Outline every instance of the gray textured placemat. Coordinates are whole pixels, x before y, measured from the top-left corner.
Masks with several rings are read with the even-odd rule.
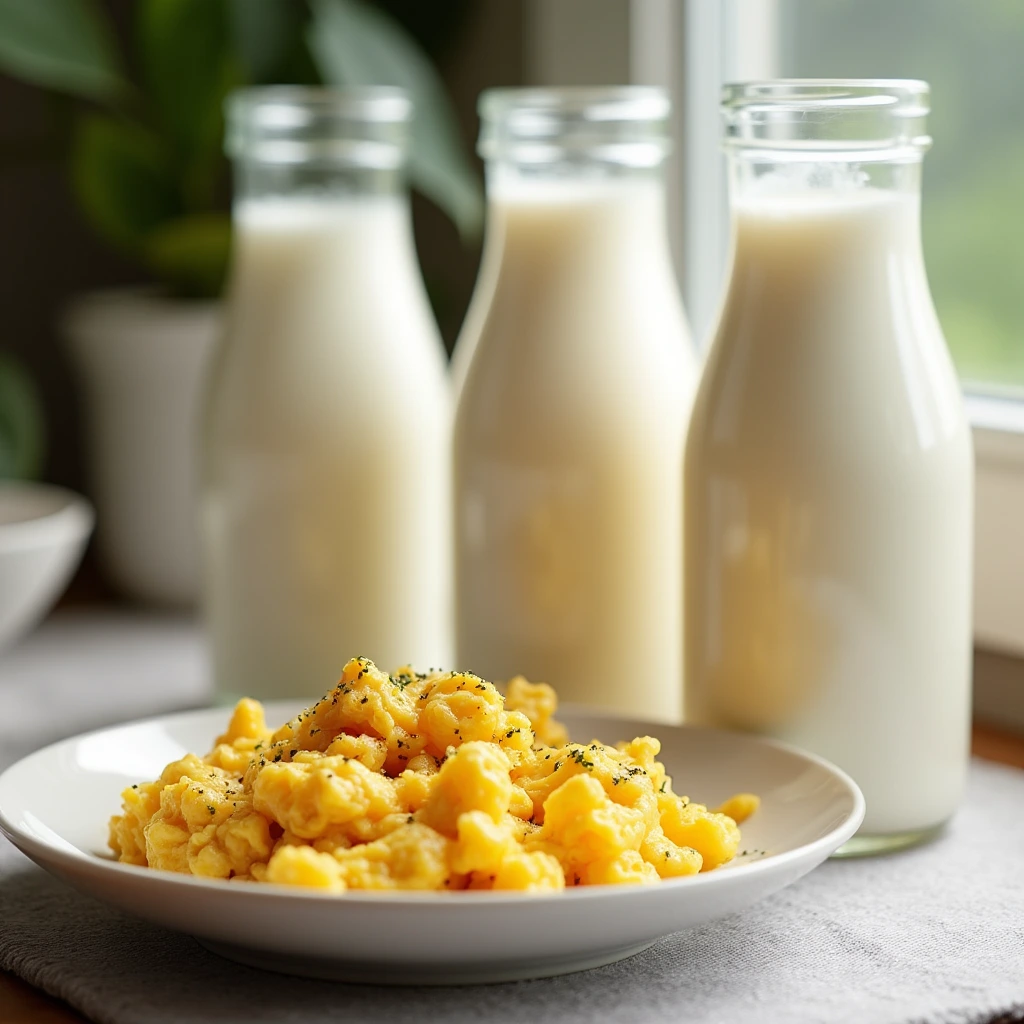
[[[578,1022],[785,1022],[975,1022],[1024,1003],[1024,772],[976,761],[966,805],[945,838],[925,848],[871,860],[827,863],[802,881],[743,914],[663,941],[648,951],[614,966],[554,979],[474,988],[414,989],[350,986],[288,978],[236,966],[205,951],[193,940],[112,910],[52,880],[0,839],[0,965],[64,1000],[101,1024],[264,1024],[431,1020],[568,1023]],[[145,649],[146,661],[161,657],[161,642],[179,653],[191,640],[153,632]],[[34,675],[60,654],[45,634],[30,657]],[[0,662],[0,714],[18,683],[7,662]],[[184,688],[186,704],[199,692],[194,678]],[[55,732],[51,705],[48,733]]]

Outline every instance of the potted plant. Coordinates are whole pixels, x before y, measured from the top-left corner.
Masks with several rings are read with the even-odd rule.
[[[416,109],[410,165],[412,184],[441,207],[467,237],[479,230],[482,212],[481,188],[459,141],[452,112],[439,76],[418,44],[385,9],[354,0],[140,0],[133,6],[132,53],[122,56],[103,9],[89,0],[37,0],[21,4],[0,4],[0,70],[67,97],[71,106],[67,146],[70,182],[82,214],[101,239],[133,257],[147,270],[152,286],[84,295],[71,302],[62,322],[84,391],[92,485],[98,510],[98,543],[112,581],[127,595],[160,603],[191,604],[198,594],[198,555],[194,527],[194,428],[206,359],[218,335],[220,301],[231,244],[228,167],[222,151],[223,101],[231,90],[251,84],[399,84],[411,93]]]

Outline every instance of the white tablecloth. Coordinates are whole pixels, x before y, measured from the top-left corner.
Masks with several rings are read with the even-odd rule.
[[[375,1021],[499,1021],[561,1024],[705,1022],[717,1024],[797,1024],[826,1021],[874,1024],[920,1021],[966,1024],[1019,1010],[1000,1021],[1024,1020],[1024,771],[975,762],[967,803],[946,837],[927,847],[884,858],[827,863],[804,880],[745,913],[663,941],[649,951],[617,965],[561,978],[476,988],[418,989],[346,986],[265,974],[222,961],[191,940],[109,909],[53,880],[0,840],[0,967],[15,972],[104,1024],[309,1024]],[[0,762],[7,763],[45,742],[108,722],[204,703],[208,694],[203,648],[197,628],[185,621],[107,613],[58,616],[13,651],[0,654]]]

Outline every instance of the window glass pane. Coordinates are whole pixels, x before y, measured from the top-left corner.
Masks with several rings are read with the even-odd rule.
[[[924,78],[932,85],[932,112],[929,123],[935,145],[925,159],[923,236],[932,292],[956,363],[965,381],[1024,387],[1024,1],[1007,0],[780,0],[780,74],[785,77],[883,77]]]

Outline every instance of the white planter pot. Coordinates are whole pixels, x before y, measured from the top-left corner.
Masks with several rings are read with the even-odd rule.
[[[145,290],[119,290],[86,295],[72,304],[64,319],[64,329],[82,384],[87,428],[86,448],[97,513],[97,544],[112,582],[129,597],[162,604],[193,605],[199,597],[199,549],[196,524],[197,488],[197,419],[205,367],[220,330],[220,307],[218,303],[171,300]]]

